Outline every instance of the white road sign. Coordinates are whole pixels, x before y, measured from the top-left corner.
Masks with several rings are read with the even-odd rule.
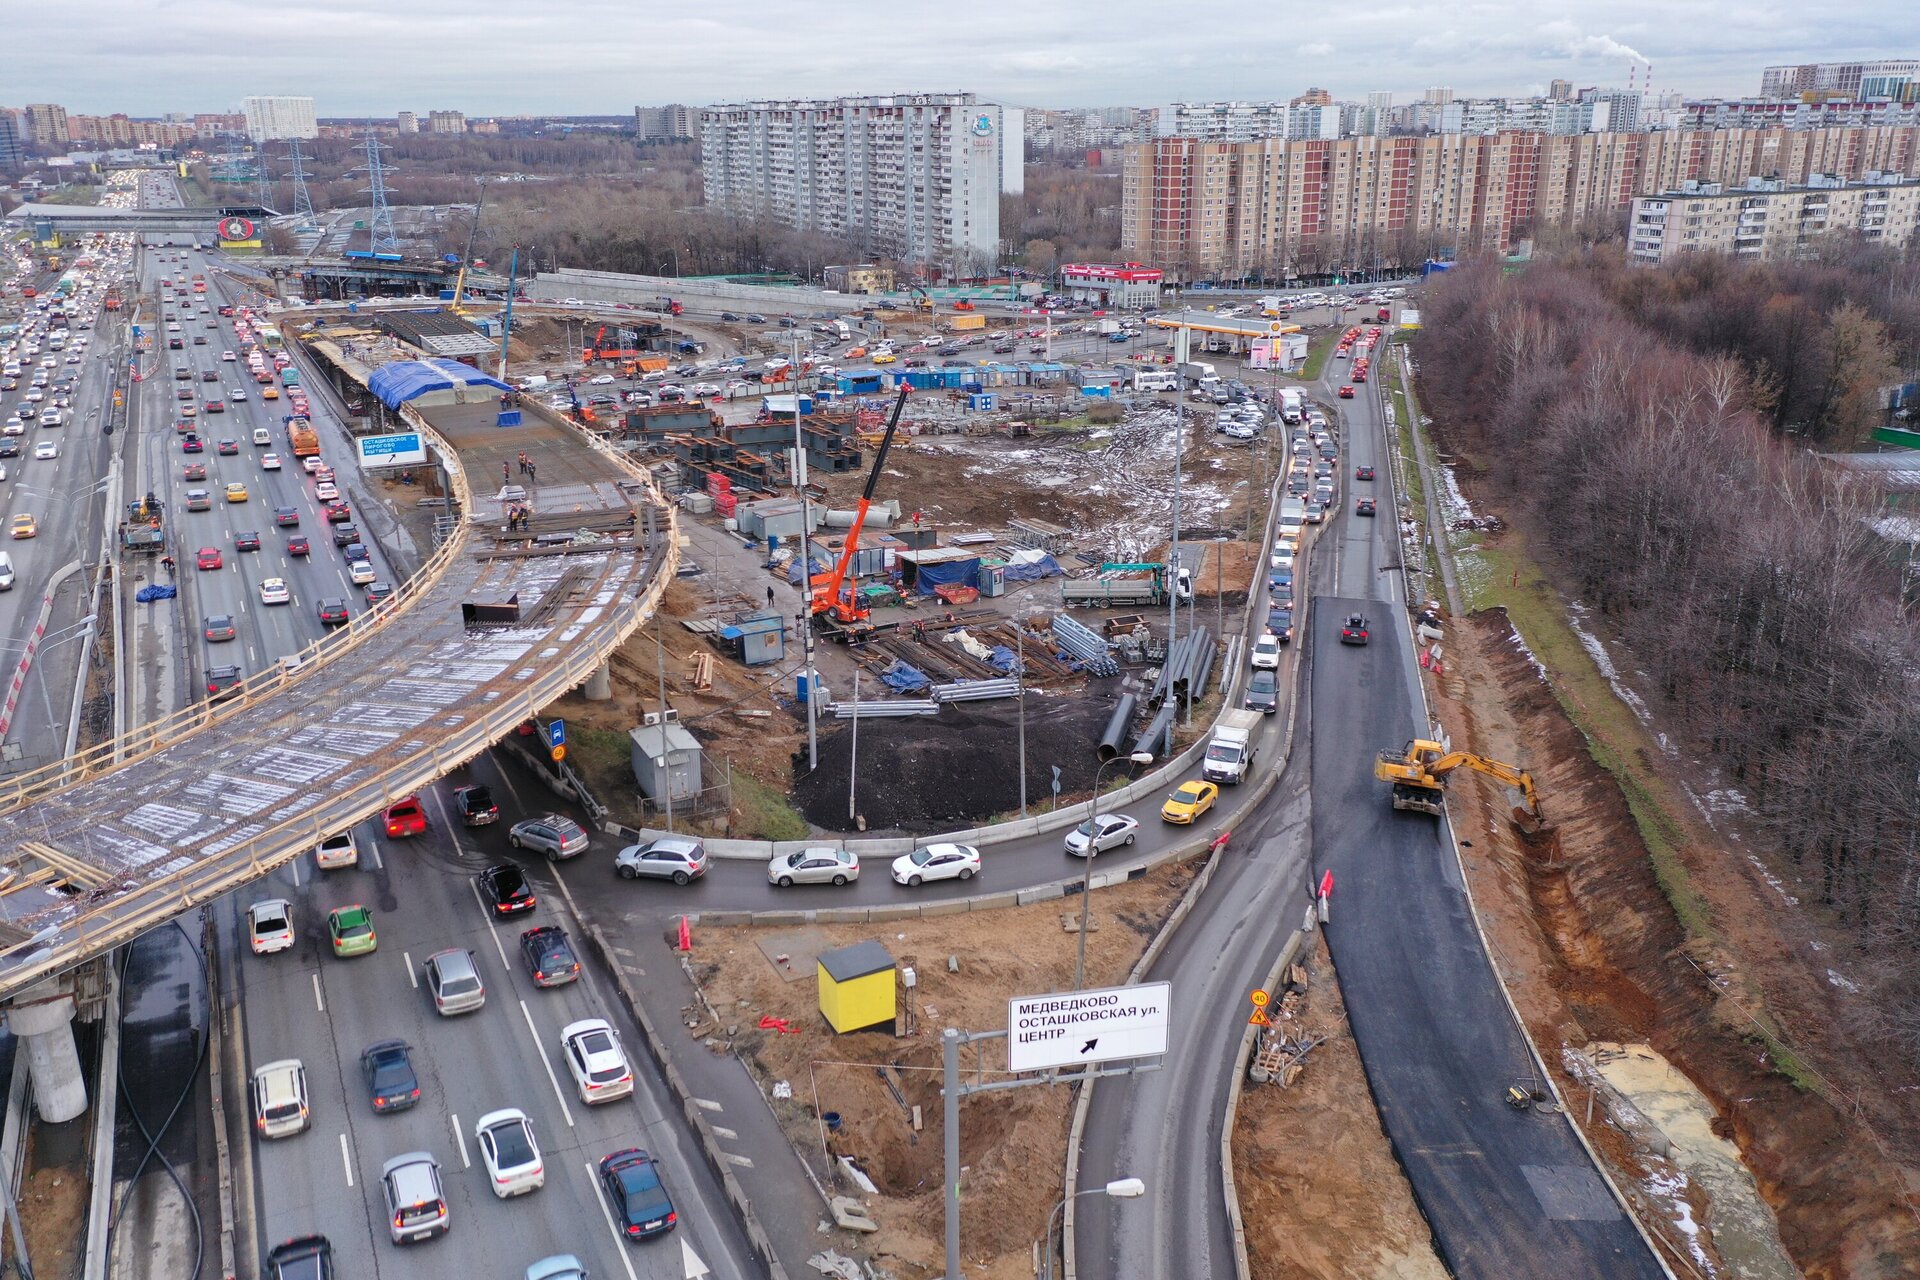
[[[360,465],[364,468],[391,466],[408,466],[425,464],[426,456],[423,440],[418,431],[360,437],[357,442]]]
[[[1009,1000],[1008,1039],[1009,1070],[1018,1072],[1165,1054],[1168,1043],[1170,983],[1156,983],[1114,988],[1018,997]]]

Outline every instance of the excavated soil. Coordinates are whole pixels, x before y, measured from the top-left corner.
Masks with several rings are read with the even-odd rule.
[[[1514,635],[1504,611],[1488,611],[1448,626],[1446,672],[1428,679],[1436,713],[1457,741],[1532,767],[1554,830],[1546,840],[1524,843],[1507,823],[1504,789],[1477,776],[1456,783],[1453,814],[1497,962],[1545,1057],[1558,1069],[1559,1049],[1599,1039],[1644,1040],[1682,1070],[1711,1102],[1778,1217],[1782,1240],[1806,1276],[1876,1280],[1920,1273],[1920,1220],[1902,1199],[1905,1170],[1843,1109],[1779,1071],[1746,1011],[1767,1003],[1746,968],[1746,952],[1779,946],[1772,913],[1745,897],[1744,877],[1727,874],[1733,858],[1705,831],[1683,833],[1681,857],[1694,886],[1714,908],[1719,948],[1690,944],[1662,888],[1618,784],[1598,764]],[[1597,1120],[1588,1132],[1630,1191],[1644,1176],[1621,1135]],[[1562,1075],[1566,1097],[1584,1097],[1584,1088]],[[1818,1021],[1798,1024],[1803,1038],[1819,1036]]]

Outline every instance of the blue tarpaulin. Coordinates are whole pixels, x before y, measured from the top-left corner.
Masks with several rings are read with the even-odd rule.
[[[1019,665],[1018,656],[1015,650],[1003,645],[997,645],[992,648],[989,660],[998,670],[1010,674],[1014,674]]]
[[[904,661],[897,660],[881,674],[881,678],[891,689],[901,693],[908,693],[931,686],[932,681],[927,675]]]
[[[1003,570],[1003,576],[1006,581],[1034,581],[1055,576],[1063,576],[1064,571],[1055,558],[1042,550],[1028,553],[1016,552],[1008,558]]]
[[[955,548],[932,548],[925,551],[898,553],[896,559],[902,570],[904,586],[922,595],[932,595],[936,587],[943,585],[976,586],[980,565],[979,555]]]
[[[510,392],[512,388],[466,364],[450,359],[438,358],[424,361],[396,361],[377,368],[369,378],[368,387],[390,410],[422,395],[461,386],[489,388],[498,393]]]
[[[177,590],[173,585],[151,584],[140,588],[136,594],[136,601],[143,603],[176,598]]]
[[[831,571],[834,561],[815,552],[808,557],[811,563],[811,570],[807,577]],[[796,553],[789,562],[787,569],[787,580],[790,585],[798,585],[802,580],[802,557]]]

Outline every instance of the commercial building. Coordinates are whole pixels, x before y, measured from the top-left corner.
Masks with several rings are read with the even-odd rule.
[[[68,115],[64,107],[54,104],[28,104],[25,109],[26,137],[33,146],[64,148],[70,139]]]
[[[417,134],[419,130],[418,114],[413,111],[399,111],[396,118],[397,130],[399,134]]]
[[[965,93],[806,100],[761,101],[710,107],[700,113],[705,203],[735,217],[764,219],[838,238],[862,253],[893,255],[928,270],[970,275],[993,268],[999,258],[999,201],[1006,164],[1001,108]]]
[[[849,265],[831,265],[824,268],[824,287],[845,294],[874,295],[892,293],[896,287],[894,270],[877,264],[868,263]]]
[[[248,136],[256,142],[296,138],[311,139],[319,136],[313,97],[291,96],[250,96],[242,99],[241,105]]]
[[[23,168],[26,160],[24,135],[19,118],[10,110],[0,109],[0,172],[16,172]]]
[[[1163,268],[1176,280],[1308,277],[1409,267],[1449,251],[1510,250],[1540,227],[1571,224],[1587,217],[1625,218],[1635,197],[1680,189],[1686,182],[1740,185],[1757,176],[1803,186],[1822,174],[1862,182],[1872,173],[1920,178],[1920,127],[1796,130],[1780,129],[1558,135],[1532,131],[1294,141],[1276,138],[1234,143],[1174,137],[1128,148],[1122,171],[1122,252],[1131,259]]]
[[[640,139],[692,139],[698,135],[699,109],[679,104],[669,104],[661,107],[636,107],[634,111],[636,133]]]
[[[463,112],[451,110],[434,110],[429,113],[429,132],[436,134],[465,134],[467,130],[467,122]]]
[[[1759,95],[1764,98],[1790,98],[1813,93],[1833,93],[1849,98],[1863,96],[1871,81],[1875,82],[1872,87],[1884,89],[1889,80],[1900,82],[1920,80],[1920,59],[1885,59],[1872,61],[1768,66],[1763,71]]]
[[[1630,259],[1654,266],[1689,253],[1718,253],[1751,260],[1795,258],[1811,251],[1823,235],[1844,231],[1865,240],[1900,245],[1911,242],[1920,223],[1920,182],[1877,175],[1862,183],[1846,183],[1830,180],[1794,187],[1758,179],[1734,188],[1703,184],[1634,200],[1628,227]]]
[[[1102,308],[1139,309],[1158,306],[1164,272],[1136,262],[1118,264],[1065,264],[1060,269],[1063,288],[1073,300],[1090,302]]]

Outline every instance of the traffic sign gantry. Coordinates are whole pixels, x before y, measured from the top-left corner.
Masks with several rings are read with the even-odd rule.
[[[1165,1054],[1168,1046],[1170,982],[1013,998],[1009,999],[1008,1036],[1008,1070],[1019,1072]]]

